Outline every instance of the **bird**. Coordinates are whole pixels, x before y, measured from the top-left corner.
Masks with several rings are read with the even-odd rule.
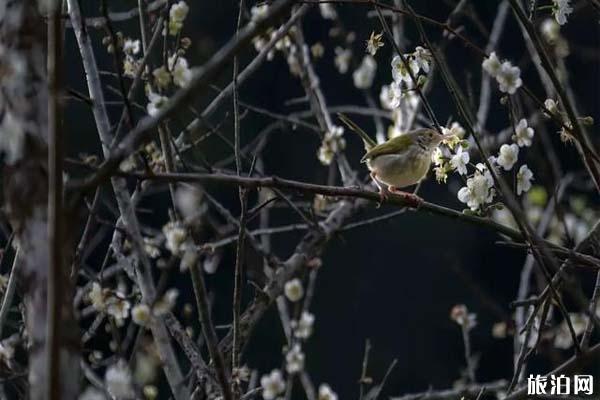
[[[394,137],[378,145],[369,135],[345,115],[339,112],[338,117],[345,125],[362,138],[366,152],[360,161],[366,164],[370,172],[370,176],[379,190],[381,202],[387,200],[389,192],[401,196],[418,204],[422,203],[422,199],[412,193],[408,193],[399,189],[408,187],[416,184],[426,177],[430,167],[432,155],[441,142],[452,135],[443,135],[431,128],[419,128],[408,132],[402,135]]]

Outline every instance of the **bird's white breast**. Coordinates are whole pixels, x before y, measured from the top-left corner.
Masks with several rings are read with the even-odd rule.
[[[375,173],[379,181],[389,186],[400,188],[409,186],[417,183],[424,178],[428,171],[431,162],[428,154],[422,150],[400,155],[396,154],[382,155],[368,161],[367,165],[371,171]]]

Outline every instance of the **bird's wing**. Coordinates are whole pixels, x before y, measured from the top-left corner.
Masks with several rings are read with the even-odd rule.
[[[365,154],[361,160],[361,163],[378,156],[390,154],[400,154],[406,150],[410,145],[414,139],[412,135],[404,134],[393,138],[384,143],[377,145],[372,148]]]
[[[362,138],[365,147],[365,151],[369,151],[373,148],[377,146],[377,143],[363,130],[345,115],[341,113],[338,113],[338,118],[351,130],[358,134]]]

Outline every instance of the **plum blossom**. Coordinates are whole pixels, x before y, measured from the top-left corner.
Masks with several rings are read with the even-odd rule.
[[[108,367],[105,374],[105,380],[107,389],[110,394],[116,398],[121,399],[131,399],[135,397],[134,388],[133,390],[131,371],[124,360],[120,360],[116,363]]]
[[[150,116],[156,116],[159,112],[160,108],[168,101],[167,97],[160,95],[151,91],[149,91],[147,96],[149,100],[147,107],[147,111]]]
[[[290,323],[293,330],[295,337],[301,339],[308,339],[312,334],[314,322],[315,318],[314,315],[306,311],[303,311],[299,320],[298,321],[294,320]]]
[[[327,132],[324,137],[321,145],[318,151],[318,158],[320,162],[324,165],[329,165],[333,159],[336,154],[345,149],[346,145],[346,141],[343,137],[344,130],[343,127],[337,126],[333,126],[331,131]]]
[[[164,65],[160,67],[155,69],[152,73],[154,80],[155,84],[160,88],[164,89],[167,88],[171,81],[171,75],[165,66]]]
[[[516,181],[517,179],[517,195],[521,195],[521,193],[528,192],[532,185],[531,182],[533,179],[533,174],[526,164],[523,164],[520,168],[517,174]]]
[[[305,360],[305,356],[299,344],[295,343],[292,347],[286,354],[285,358],[286,360],[286,369],[288,373],[293,374],[297,373],[303,370]]]
[[[140,49],[140,40],[135,40],[128,38],[124,40],[123,47],[123,52],[130,55],[134,55],[139,53]]]
[[[143,303],[140,303],[133,307],[131,312],[132,316],[132,320],[137,324],[141,326],[146,326],[150,319],[151,315],[151,311],[149,306]]]
[[[187,60],[182,56],[177,54],[173,54],[168,60],[168,66],[170,71],[172,72],[174,84],[180,87],[186,87],[189,83],[192,77],[192,73],[188,65]]]
[[[335,48],[335,54],[334,63],[339,73],[344,74],[348,71],[351,58],[352,58],[352,52],[350,49],[346,49],[339,46]]]
[[[285,283],[284,290],[285,295],[290,301],[295,302],[299,301],[304,295],[304,290],[301,282],[299,278],[295,278]]]
[[[92,287],[89,293],[88,292],[88,297],[93,307],[97,311],[105,311],[107,306],[107,301],[109,297],[109,290],[103,288],[98,282],[93,282]]]
[[[168,26],[169,34],[173,36],[177,35],[181,30],[183,26],[183,23],[189,11],[189,8],[185,1],[182,0],[172,5],[169,11],[169,19]]]
[[[556,43],[560,36],[560,25],[554,20],[550,18],[546,18],[540,26],[540,31],[545,40],[549,43]]]
[[[482,63],[482,67],[488,74],[496,79],[499,85],[500,91],[505,93],[514,94],[518,88],[522,86],[522,81],[520,77],[521,72],[519,68],[513,65],[508,61],[500,62],[495,52],[492,52]]]
[[[370,88],[374,80],[377,67],[377,63],[373,57],[367,54],[363,59],[360,66],[354,71],[353,76],[353,81],[355,86],[359,89],[366,89]]]
[[[115,320],[117,326],[123,326],[124,322],[129,316],[129,312],[131,305],[127,300],[112,296],[109,300],[108,305],[106,309],[107,314],[111,315]]]
[[[394,81],[399,83],[404,81],[411,85],[412,82],[411,75],[408,71],[400,55],[396,55],[392,60],[391,64],[392,68],[392,74]],[[408,65],[413,76],[417,74],[419,70],[419,64],[413,59],[406,59]]]
[[[337,13],[333,5],[329,3],[319,3],[319,8],[322,18],[326,19],[333,20],[337,18]]]
[[[556,101],[552,99],[546,99],[544,102],[544,107],[552,114],[556,114],[558,111],[558,105]]]
[[[366,41],[367,45],[366,46],[366,50],[371,56],[375,56],[379,48],[383,47],[384,45],[382,38],[383,37],[383,33],[375,34],[375,32],[372,32],[369,39]]]
[[[464,151],[462,146],[458,146],[458,149],[454,155],[450,159],[450,163],[451,167],[457,171],[461,175],[467,175],[467,164],[469,163],[470,157],[468,151]]]
[[[503,144],[500,148],[498,157],[496,158],[496,162],[502,167],[507,171],[511,170],[518,159],[519,147],[515,144]]]
[[[458,191],[458,199],[469,206],[472,211],[475,211],[484,205],[491,202],[494,196],[493,186],[493,182],[489,173],[490,172],[483,172],[478,168],[475,173],[471,178],[467,179],[467,185]]]
[[[176,221],[169,221],[162,229],[163,233],[166,239],[166,247],[172,254],[177,255],[181,254],[184,246],[183,245],[187,239],[187,232],[184,226],[180,222]]]
[[[414,60],[417,65],[424,73],[429,73],[430,67],[432,60],[432,55],[430,51],[420,46],[417,46],[413,54]]]
[[[334,392],[328,384],[321,384],[319,387],[318,396],[318,400],[337,400],[338,398],[337,394]]]
[[[262,395],[264,400],[271,400],[275,399],[278,395],[284,393],[286,385],[282,375],[280,371],[275,368],[270,374],[262,376],[260,382],[262,390],[263,390]]]
[[[497,56],[495,52],[492,52],[482,63],[482,67],[490,76],[495,77],[497,76],[499,72],[501,67],[501,63]]]
[[[573,12],[573,8],[570,5],[570,0],[553,0],[553,7],[552,11],[555,19],[558,24],[562,25],[566,24],[567,20],[567,16]]]
[[[520,69],[509,62],[503,62],[499,72],[496,78],[499,84],[500,91],[505,93],[514,94],[518,88],[522,86],[522,81],[520,77]]]
[[[434,164],[438,166],[442,165],[445,161],[445,157],[443,151],[438,147],[436,147],[433,152],[432,155],[431,159]]]
[[[451,311],[450,316],[451,320],[455,321],[459,325],[463,327],[468,330],[470,330],[475,327],[477,323],[476,318],[476,314],[469,312],[465,304],[460,304],[454,306]]]
[[[400,86],[397,82],[393,82],[388,85],[383,85],[381,89],[380,96],[380,101],[383,107],[389,110],[393,110],[399,107],[401,100],[402,93],[401,92]]]
[[[516,142],[519,147],[529,147],[532,143],[532,139],[534,135],[534,131],[533,128],[529,127],[526,119],[521,119],[515,128],[515,135],[511,138]]]

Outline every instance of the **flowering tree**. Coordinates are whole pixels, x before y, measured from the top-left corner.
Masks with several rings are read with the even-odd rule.
[[[339,388],[310,376],[308,344],[317,325],[313,301],[325,251],[341,232],[394,219],[407,212],[426,213],[488,229],[503,240],[498,244],[527,252],[508,317],[494,325],[491,335],[514,340],[513,368],[498,372],[504,379],[481,383],[471,336],[478,317],[462,303],[448,311],[462,334],[465,368],[453,388],[406,395],[391,393],[401,400],[494,396],[513,400],[526,395],[530,358],[549,344],[553,367],[541,376],[582,373],[600,353],[593,334],[600,320],[600,251],[597,197],[600,192],[600,160],[592,134],[594,119],[584,113],[565,60],[572,49],[562,30],[576,13],[599,13],[598,1],[588,0],[571,7],[570,0],[535,1],[499,0],[490,27],[480,20],[477,2],[455,1],[444,21],[421,13],[418,2],[361,0],[240,2],[230,22],[235,33],[200,65],[192,62],[195,43],[203,39],[192,34],[194,2],[160,0],[139,0],[131,10],[119,2],[97,1],[95,11],[75,0],[12,0],[0,4],[0,150],[3,156],[2,299],[0,310],[1,398],[104,399],[162,398],[189,399],[338,399],[336,392],[353,388],[361,400],[381,398],[396,362],[381,376],[369,376],[370,344],[366,346],[359,380]],[[282,128],[318,141],[311,153],[301,155],[314,161],[314,180],[289,180],[269,164],[270,134]],[[286,114],[259,107],[241,95],[245,83],[271,63],[281,70],[277,78],[302,88],[302,99],[288,99]],[[277,311],[284,343],[257,351],[281,355],[281,363],[260,371],[245,357],[259,324],[270,309]],[[367,104],[333,105],[320,77],[325,64],[335,71],[336,83],[352,87]],[[95,129],[80,134],[94,143],[94,153],[82,150],[67,132],[82,116],[67,111],[76,102],[84,106]],[[524,52],[505,51],[500,44],[511,17],[520,31]],[[452,69],[452,45],[466,49],[478,67],[466,73]],[[422,182],[450,193],[456,200],[450,207],[418,195]],[[353,12],[375,27],[368,36],[360,37],[345,16]],[[353,155],[354,133],[362,135],[370,175]],[[291,254],[277,248],[278,234],[299,233]],[[258,132],[244,125],[249,113],[266,117],[270,123]],[[231,304],[224,327],[215,322],[214,303]],[[439,112],[431,100],[433,91],[444,94],[450,112]],[[375,127],[372,137],[342,114],[362,118]],[[212,275],[225,268],[229,290],[216,289]],[[71,59],[83,66],[82,78],[65,73]],[[594,273],[595,285],[581,285],[581,271]],[[328,28],[326,34],[315,40],[314,21]],[[273,214],[286,211],[286,225],[273,224]],[[214,88],[217,77],[229,74],[226,87]],[[473,75],[481,80],[478,89],[471,88]],[[231,187],[224,201],[216,192]],[[250,62],[242,63],[242,55],[251,52]],[[555,349],[573,351],[556,357]]]

